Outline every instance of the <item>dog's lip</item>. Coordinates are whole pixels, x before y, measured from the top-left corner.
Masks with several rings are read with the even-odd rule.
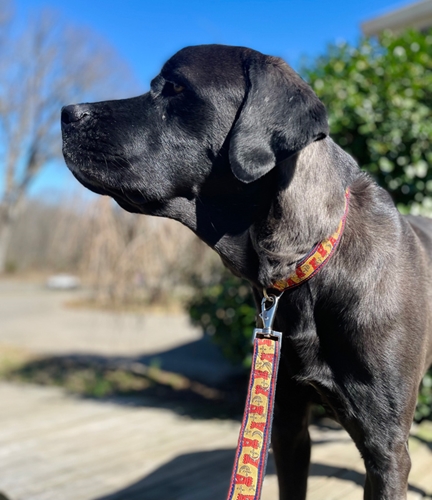
[[[140,191],[127,192],[122,189],[113,187],[106,184],[95,178],[84,173],[78,169],[74,170],[71,170],[75,178],[85,187],[95,193],[101,195],[106,195],[111,197],[117,201],[122,201],[123,203],[140,211],[148,202],[144,195]]]
[[[78,164],[74,161],[76,156],[70,152],[67,147],[63,147],[63,153],[66,164],[68,168],[76,179],[85,187],[96,194],[109,196],[126,206],[124,207],[130,211],[135,211],[142,212],[142,207],[150,202],[141,191],[137,189],[129,192],[122,188],[112,185],[109,180],[105,181],[100,177],[104,170],[96,169],[93,170],[90,165],[82,165]]]
[[[106,187],[94,180],[86,176],[77,168],[73,168],[69,167],[70,170],[76,179],[85,187],[93,192],[97,194],[104,195],[110,194],[107,192]]]

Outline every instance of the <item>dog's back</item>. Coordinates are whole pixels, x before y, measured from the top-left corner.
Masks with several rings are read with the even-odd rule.
[[[432,309],[432,219],[419,216],[407,215],[405,217],[419,239],[425,255],[426,264],[425,268],[421,271],[417,265],[413,262],[413,273],[421,272],[426,273],[430,285],[429,288],[430,292],[429,299],[429,303]],[[432,364],[432,325],[431,323],[429,334],[429,339],[428,352],[426,358],[426,368]]]
[[[405,217],[415,232],[418,236],[429,255],[432,263],[432,219],[427,218],[419,216],[407,215]]]

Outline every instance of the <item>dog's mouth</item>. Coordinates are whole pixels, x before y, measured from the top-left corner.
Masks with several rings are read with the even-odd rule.
[[[89,157],[93,155],[83,153],[78,156],[74,152],[70,152],[68,148],[64,145],[63,152],[65,161],[69,169],[76,179],[86,188],[99,195],[104,195],[112,197],[121,207],[130,212],[143,213],[146,211],[144,207],[150,202],[142,191],[135,187],[124,187],[129,184],[136,184],[130,171],[116,164],[117,168],[113,168],[104,156],[104,161]]]
[[[147,213],[149,206],[153,204],[146,198],[144,194],[137,190],[132,191],[128,191],[105,185],[94,179],[87,177],[78,171],[72,171],[72,173],[77,180],[86,188],[99,195],[111,196],[122,208],[130,212],[137,213]]]

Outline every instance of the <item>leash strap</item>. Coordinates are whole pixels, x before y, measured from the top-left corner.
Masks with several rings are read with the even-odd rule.
[[[271,329],[279,298],[272,295],[263,299],[261,316],[264,324],[264,329],[254,329],[254,348],[248,392],[244,414],[237,447],[229,491],[227,500],[259,500],[266,468],[270,442],[276,384],[281,348],[282,334]],[[266,310],[266,305],[270,301],[273,305]]]

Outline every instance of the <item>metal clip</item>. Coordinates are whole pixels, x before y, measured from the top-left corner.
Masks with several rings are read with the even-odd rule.
[[[281,342],[282,338],[282,333],[274,331],[272,327],[274,322],[275,316],[277,310],[278,302],[281,296],[269,295],[266,293],[263,298],[261,304],[261,311],[260,316],[263,322],[264,328],[258,328],[254,329],[253,339],[257,338],[257,334],[260,338],[266,337],[267,338],[271,338],[273,337]],[[270,302],[270,306],[266,309],[266,304]]]

